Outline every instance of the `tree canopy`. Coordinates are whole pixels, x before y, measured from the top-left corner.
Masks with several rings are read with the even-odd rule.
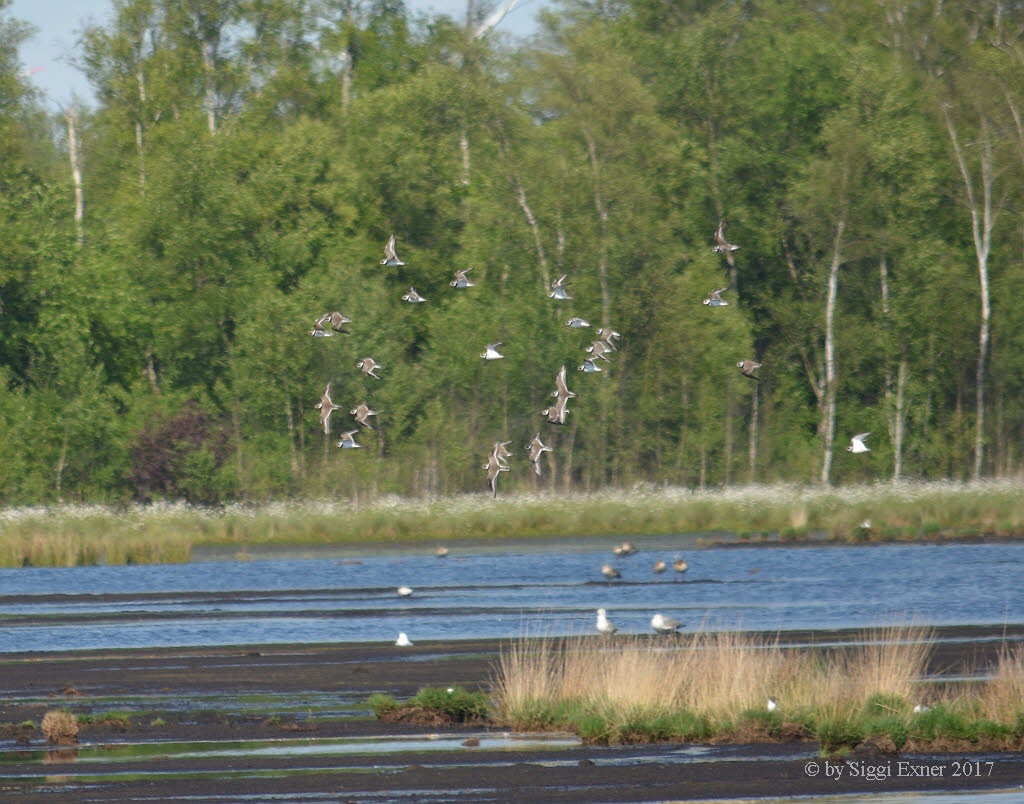
[[[793,0],[568,2],[542,13],[541,32],[527,41],[476,30],[486,8],[461,21],[411,14],[399,0],[113,0],[109,23],[83,30],[76,59],[95,89],[94,108],[56,111],[29,86],[16,55],[28,29],[0,4],[0,503],[182,498],[201,503],[319,495],[444,494],[485,488],[484,464],[494,441],[511,439],[517,465],[500,479],[502,489],[566,490],[650,482],[702,487],[754,481],[849,482],[902,477],[960,479],[1020,473],[1024,440],[1024,314],[1012,303],[1024,289],[1024,10],[992,0],[938,4],[921,0],[850,0],[810,6]],[[542,415],[562,365],[576,394],[565,426],[548,425]],[[599,327],[623,334],[599,373],[577,372]],[[379,414],[356,450],[337,450],[338,434],[358,427],[348,410],[365,401]],[[310,338],[314,320],[335,309],[352,318],[348,333]],[[551,447],[538,480],[523,459],[523,446],[537,430]],[[337,409],[327,436],[314,406],[329,382]],[[845,452],[850,435],[871,431],[869,454]],[[361,374],[355,362],[370,355],[383,366],[380,380]],[[721,220],[735,251],[715,254],[713,235]],[[379,264],[391,233],[405,266]],[[565,273],[571,301],[548,298],[551,282]],[[504,360],[481,361],[484,345],[501,341]],[[702,306],[710,291],[725,287],[726,307]],[[747,359],[763,363],[755,382],[736,367]],[[448,285],[458,269],[470,269],[471,289]],[[589,320],[590,329],[565,326],[572,315]],[[411,285],[428,301],[401,301]]]

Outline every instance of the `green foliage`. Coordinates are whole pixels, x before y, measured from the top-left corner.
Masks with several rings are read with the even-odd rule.
[[[367,703],[374,715],[379,718],[398,707],[398,702],[394,697],[386,694],[375,693],[367,699]]]
[[[544,36],[532,43],[470,38],[452,19],[412,17],[399,2],[323,3],[315,16],[298,0],[168,3],[118,0],[106,22],[84,30],[76,60],[96,90],[97,108],[80,113],[85,241],[77,242],[63,118],[52,119],[23,76],[17,48],[29,31],[0,3],[0,229],[0,504],[185,499],[205,504],[293,497],[438,496],[483,489],[482,463],[495,440],[525,441],[538,429],[551,447],[540,480],[521,463],[501,479],[502,490],[563,491],[651,483],[703,488],[746,482],[818,480],[828,449],[838,483],[866,483],[900,474],[924,479],[962,479],[972,474],[977,416],[984,412],[982,473],[1013,476],[1020,471],[1019,434],[1024,423],[1024,321],[1012,301],[1024,291],[1012,210],[1020,206],[1019,114],[1024,98],[1018,50],[990,45],[1022,22],[1019,8],[982,19],[960,4],[946,4],[938,15],[913,5],[899,27],[870,0],[813,8],[779,0],[756,4],[573,3],[543,16]],[[989,152],[996,184],[988,265],[994,305],[983,405],[978,411],[979,268],[966,189],[943,109],[969,148],[965,168],[977,178]],[[160,483],[139,474],[140,442],[195,403],[210,422],[207,437],[168,447]],[[566,428],[549,428],[540,416],[560,365],[572,369],[572,415]],[[600,375],[575,372],[598,325],[614,327],[624,338]],[[838,252],[834,388],[823,387],[828,268]],[[360,432],[364,449],[340,453],[332,444],[361,400],[380,412],[375,431]],[[353,318],[350,334],[315,341],[306,334],[319,314],[336,309]],[[329,381],[340,409],[326,438],[313,407]],[[855,531],[858,521],[830,523],[831,532],[872,539],[932,521]],[[406,267],[379,267],[382,243],[394,232]],[[710,251],[719,218],[740,250],[724,257]],[[850,456],[842,449],[849,434],[871,430],[871,453]],[[381,382],[358,375],[353,363],[368,354],[385,366]],[[739,375],[735,363],[748,357],[764,362],[759,385]],[[553,302],[542,294],[565,272],[573,301]],[[476,287],[455,292],[447,284],[456,268],[471,268]],[[483,365],[477,354],[494,340],[504,343],[505,360]],[[729,285],[727,308],[700,306],[708,290]],[[405,306],[399,297],[412,284],[429,302]],[[825,412],[834,391],[836,431],[830,447]],[[592,330],[568,330],[567,317],[591,319]],[[787,539],[804,526],[781,523]]]
[[[489,708],[488,697],[482,692],[471,692],[459,686],[449,688],[423,688],[410,700],[410,704],[427,711],[443,714],[456,721],[483,719],[487,717]]]

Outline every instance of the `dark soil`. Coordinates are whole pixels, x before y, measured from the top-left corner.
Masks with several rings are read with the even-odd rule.
[[[308,693],[361,701],[376,691],[407,699],[422,687],[461,686],[471,690],[488,688],[501,644],[492,640],[421,644],[401,650],[389,644],[281,645],[0,654],[0,746],[7,749],[0,777],[0,802],[179,801],[195,795],[207,801],[298,801],[304,794],[330,801],[596,802],[681,800],[888,791],[1006,788],[1024,784],[1024,755],[1007,753],[987,756],[994,763],[989,775],[953,775],[952,760],[964,754],[936,757],[888,756],[883,745],[867,755],[874,764],[908,760],[946,767],[941,777],[878,775],[872,779],[846,774],[840,779],[825,774],[814,743],[795,741],[783,744],[716,746],[709,755],[730,761],[678,761],[679,745],[584,747],[554,751],[499,751],[471,745],[452,751],[304,756],[173,757],[99,761],[78,757],[75,749],[53,750],[42,767],[30,752],[47,748],[37,725],[47,709],[64,708],[95,720],[80,724],[80,745],[133,742],[322,737],[361,737],[434,732],[486,736],[486,726],[434,722],[379,722],[367,716],[311,717],[302,701]],[[936,628],[941,640],[932,659],[931,672],[957,674],[993,663],[1001,640],[1024,641],[1024,626]],[[232,695],[267,693],[295,696],[294,713],[211,709],[189,704],[193,696],[212,693]],[[825,643],[847,640],[863,632],[783,632],[780,642]],[[173,707],[137,710],[138,702],[119,705],[116,699],[151,695],[175,702]],[[129,719],[103,719],[109,709],[130,711]],[[819,775],[807,775],[808,761],[818,762]]]

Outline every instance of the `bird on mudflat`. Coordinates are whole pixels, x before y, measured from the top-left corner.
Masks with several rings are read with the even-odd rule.
[[[621,573],[609,564],[604,564],[601,568],[602,575],[608,580],[618,579],[621,578]]]
[[[728,290],[728,287],[725,287],[712,291],[707,298],[702,301],[702,304],[713,307],[728,306],[729,303],[721,298],[720,294]]]
[[[396,238],[393,233],[387,242],[384,249],[385,257],[379,264],[391,267],[404,266],[406,264],[398,258],[396,251]]]
[[[742,375],[759,382],[759,378],[753,372],[764,364],[749,359],[741,361],[736,364],[739,369],[740,367]]]
[[[571,300],[572,298],[567,293],[564,286],[565,281],[567,278],[567,274],[562,276],[551,284],[551,291],[547,294],[550,298],[558,300]]]
[[[713,252],[718,253],[724,253],[738,250],[741,246],[730,244],[724,236],[725,220],[721,219],[714,236],[716,244],[713,248]]]
[[[617,630],[616,626],[607,619],[605,608],[598,608],[597,613],[596,627],[599,634],[610,636],[615,634]]]
[[[325,325],[329,323],[334,332],[344,333],[348,334],[349,331],[343,328],[343,324],[347,323],[351,323],[352,320],[338,311],[332,311],[324,314],[314,322],[314,328],[308,333],[314,337],[333,337],[333,332],[329,332],[325,329]]]
[[[382,379],[374,372],[378,368],[383,368],[383,366],[370,357],[359,359],[356,364],[357,368],[360,368],[364,374],[371,376],[377,379]]]
[[[496,348],[503,345],[500,341],[496,343],[487,344],[484,352],[480,356],[482,359],[490,361],[491,360],[503,359],[505,357]]]
[[[774,712],[778,707],[777,700],[773,697],[768,697],[766,705],[766,710],[769,712]]]
[[[367,420],[369,416],[373,416],[377,415],[377,412],[369,408],[367,404],[364,402],[357,405],[355,409],[350,410],[350,414],[354,416],[357,423],[369,429],[374,429]]]
[[[468,269],[458,270],[455,271],[455,279],[449,283],[451,287],[458,289],[462,289],[475,286],[475,284],[469,281],[465,274],[473,268],[466,268]]]
[[[603,371],[596,363],[594,359],[590,358],[586,358],[583,363],[578,368],[579,371],[586,373],[595,373]]]
[[[321,411],[320,418],[325,434],[330,434],[330,418],[333,411],[342,407],[333,403],[330,396],[330,383],[328,383],[318,403],[314,407]]]
[[[566,322],[566,326],[570,328],[583,328],[590,327],[590,323],[584,319],[577,317],[572,317]]]
[[[420,296],[414,287],[410,287],[409,291],[402,296],[402,300],[411,303],[421,303],[426,301],[425,298]]]
[[[544,452],[553,451],[553,449],[544,445],[541,440],[540,435],[538,431],[531,440],[524,448],[528,450],[529,460],[533,465],[535,473],[539,478],[541,475],[541,467],[540,462]]]
[[[657,612],[652,618],[651,623],[652,628],[659,634],[668,634],[675,633],[682,623],[672,617],[667,617]]]
[[[344,449],[362,448],[360,444],[356,443],[354,436],[359,432],[357,428],[356,430],[347,431],[341,435],[341,439],[338,443],[337,446]]]
[[[872,433],[867,432],[866,433],[858,434],[852,437],[850,446],[846,447],[847,451],[854,453],[862,453],[871,451],[864,442],[867,437]]]

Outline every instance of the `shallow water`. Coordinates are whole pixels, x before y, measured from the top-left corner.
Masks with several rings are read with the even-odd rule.
[[[493,547],[464,552],[455,546],[447,559],[435,559],[430,548],[410,547],[406,553],[323,555],[195,562],[191,564],[0,569],[0,652],[43,650],[297,642],[390,641],[402,630],[414,641],[571,634],[592,631],[594,609],[604,606],[621,632],[648,632],[650,615],[656,610],[683,620],[687,629],[700,627],[774,630],[866,627],[902,622],[929,625],[1024,623],[1024,597],[1018,590],[1024,564],[1023,544],[912,545],[692,549],[692,538],[634,537],[641,552],[624,559],[613,558],[610,547],[574,542],[505,551]],[[658,577],[651,570],[655,559],[671,561],[682,543],[690,569],[678,580],[672,570]],[[606,561],[621,569],[623,580],[607,584],[599,573]],[[412,598],[399,598],[394,590],[404,584],[415,588]]]

